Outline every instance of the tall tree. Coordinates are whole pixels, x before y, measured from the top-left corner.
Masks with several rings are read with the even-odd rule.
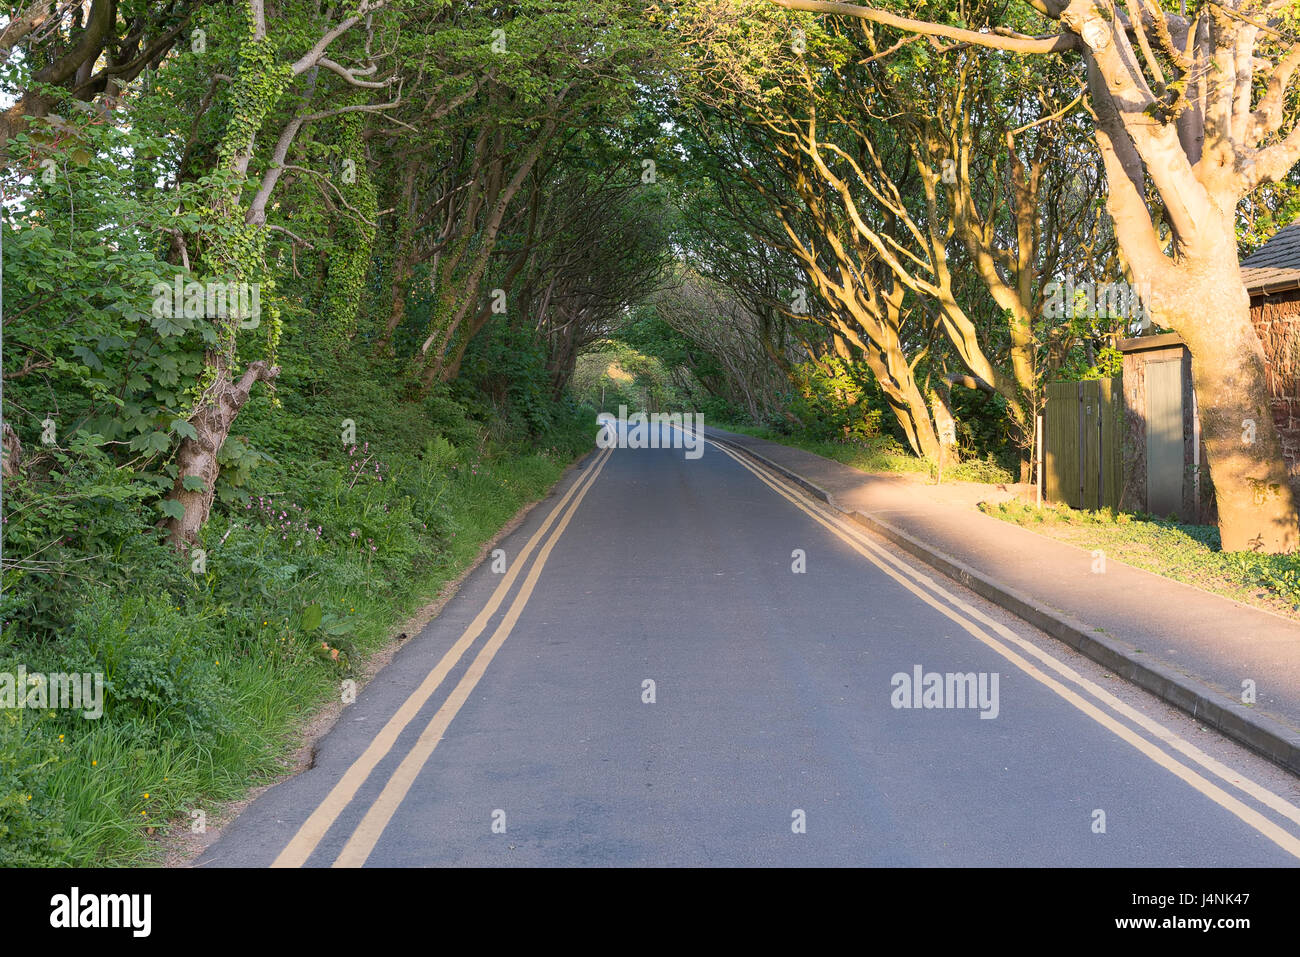
[[[1229,0],[1161,6],[1156,0],[1025,0],[1026,6],[1059,29],[1037,37],[994,22],[985,31],[905,16],[873,7],[817,0],[770,0],[792,10],[855,17],[881,28],[1025,54],[1078,57],[1085,66],[1094,137],[1108,173],[1107,205],[1123,255],[1134,275],[1149,290],[1148,306],[1156,322],[1177,331],[1189,345],[1209,468],[1216,491],[1223,549],[1288,552],[1300,545],[1300,522],[1269,408],[1263,349],[1250,320],[1249,301],[1238,267],[1236,212],[1241,201],[1263,185],[1284,180],[1300,160],[1300,134],[1293,81],[1300,66],[1300,35],[1293,0]]]

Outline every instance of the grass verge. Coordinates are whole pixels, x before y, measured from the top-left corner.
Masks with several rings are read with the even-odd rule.
[[[809,438],[798,434],[783,434],[770,429],[742,423],[727,422],[719,425],[721,429],[758,438],[801,449],[868,472],[911,473],[928,471],[929,464],[911,453],[890,436],[878,436],[846,442],[836,442]]]
[[[394,627],[460,573],[520,508],[544,495],[574,459],[592,448],[594,413],[584,408],[531,409],[533,424],[443,393],[412,399],[392,377],[357,360],[316,356],[283,374],[277,409],[262,395],[241,414],[233,442],[261,457],[239,491],[216,507],[196,551],[180,556],[163,543],[150,515],[122,507],[111,491],[129,479],[122,469],[89,458],[74,462],[64,485],[55,478],[6,491],[6,519],[13,525],[45,516],[24,534],[58,535],[38,571],[5,583],[5,627],[0,636],[0,674],[94,673],[103,675],[102,716],[51,706],[33,685],[22,707],[0,708],[0,866],[119,866],[160,862],[159,828],[192,821],[283,773],[297,731],[392,637]],[[355,426],[355,441],[341,441],[340,422]]]
[[[728,422],[720,425],[722,429],[801,449],[869,473],[928,474],[933,478],[937,474],[934,464],[915,455],[891,436],[883,435],[840,442],[814,439],[798,434],[785,434],[766,428]],[[1014,476],[990,456],[984,459],[973,458],[945,469],[943,481],[966,481],[993,484],[1014,482]]]
[[[1184,525],[1147,515],[1071,509],[1063,506],[1047,505],[1040,509],[1018,501],[999,504],[980,504],[982,512],[1091,551],[1101,548],[1106,557],[1198,587],[1204,590],[1300,620],[1300,556],[1267,555],[1244,552],[1225,553],[1221,550],[1218,530],[1214,526]]]

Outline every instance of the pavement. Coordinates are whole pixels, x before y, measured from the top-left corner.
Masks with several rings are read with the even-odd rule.
[[[195,866],[367,867],[466,866],[1294,866],[1300,862],[1300,782],[917,562],[738,452],[710,443],[696,459],[674,448],[601,450],[587,457],[499,544],[509,560],[504,574],[480,563],[437,616],[364,686],[316,748],[312,767],[266,790],[220,833]]]
[[[1015,497],[976,483],[953,482],[930,488],[904,477],[867,473],[803,450],[709,427],[707,434],[757,458],[803,485],[804,489],[990,600],[1296,774],[1300,774],[1300,623],[1107,558],[1101,573],[1091,552],[983,514],[972,506],[979,501]],[[1243,704],[1243,681],[1254,681],[1255,703]]]

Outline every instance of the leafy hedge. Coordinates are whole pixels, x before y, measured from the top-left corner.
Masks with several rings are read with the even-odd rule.
[[[544,493],[574,457],[592,447],[594,411],[527,395],[531,411],[475,407],[442,391],[418,401],[403,396],[401,385],[357,355],[289,340],[274,410],[270,396],[259,394],[241,414],[232,440],[257,457],[236,493],[217,504],[195,553],[179,555],[163,542],[147,503],[154,490],[132,467],[78,434],[33,460],[39,465],[6,485],[7,552],[18,564],[6,581],[0,671],[103,673],[104,713],[97,721],[66,710],[0,710],[0,865],[127,863],[157,856],[148,835],[162,823],[187,823],[279,770],[287,732],[355,672],[363,655],[386,641],[396,618],[457,573],[520,506]],[[355,442],[343,443],[343,419],[355,423]]]

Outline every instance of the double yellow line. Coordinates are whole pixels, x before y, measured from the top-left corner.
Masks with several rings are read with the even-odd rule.
[[[777,493],[850,545],[894,580],[1032,678],[1289,853],[1300,859],[1300,839],[1115,718],[1117,713],[1193,763],[1288,820],[1300,824],[1300,808],[1201,751],[1167,727],[1140,713],[1062,662],[948,591],[932,578],[899,559],[837,515],[741,455],[714,444]],[[517,622],[554,547],[613,451],[601,451],[586,474],[572,485],[532,535],[476,618],[337,782],[274,861],[272,867],[303,866],[366,781],[488,625],[526,567],[524,581],[498,626],[380,791],[333,865],[338,867],[364,864],[434,750]],[[536,561],[528,569],[528,559],[541,544]]]
[[[741,454],[711,442],[766,485],[822,525],[905,588],[1028,675],[1146,756],[1292,855],[1300,859],[1300,839],[1115,718],[1118,713],[1222,781],[1238,789],[1282,817],[1300,825],[1300,808],[1207,754],[1170,729],[1138,711],[1054,657],[969,604],[931,578],[895,556],[838,515]],[[1026,654],[1097,700],[1108,712],[1030,661]]]
[[[456,642],[405,701],[314,810],[273,863],[272,867],[299,867],[304,865],[380,762],[392,751],[395,743],[485,629],[505,599],[531,555],[554,524],[554,530],[546,540],[503,619],[440,708],[429,721],[411,751],[406,755],[345,845],[334,867],[362,866],[426,762],[518,620],[555,545],[612,454],[611,448],[599,453],[585,476],[574,482],[525,545],[486,604]]]

